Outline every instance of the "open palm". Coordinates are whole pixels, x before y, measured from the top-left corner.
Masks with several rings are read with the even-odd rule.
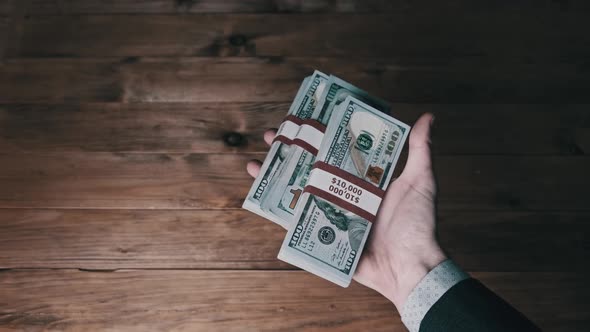
[[[436,224],[435,209],[436,187],[432,167],[430,149],[430,127],[434,117],[428,113],[421,116],[415,124],[410,135],[408,160],[401,176],[391,183],[381,204],[376,221],[373,225],[370,236],[354,276],[355,280],[381,293],[393,302],[399,309],[415,285],[431,269],[446,258],[437,242],[435,232]],[[247,170],[255,178],[260,170],[260,161],[255,160],[248,163]],[[274,137],[276,131],[270,130],[264,134],[265,142],[270,143]]]

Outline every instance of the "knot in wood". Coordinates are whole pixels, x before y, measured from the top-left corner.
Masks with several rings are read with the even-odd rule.
[[[241,47],[247,44],[247,37],[243,35],[239,34],[235,34],[228,37],[229,44],[235,47]]]
[[[223,135],[223,137],[224,143],[229,146],[234,147],[238,147],[244,145],[246,140],[244,136],[242,134],[235,132],[229,132]]]

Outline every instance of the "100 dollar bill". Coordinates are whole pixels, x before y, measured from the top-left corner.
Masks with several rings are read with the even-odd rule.
[[[259,174],[255,180],[242,206],[244,208],[287,228],[287,222],[282,219],[262,208],[263,202],[272,186],[273,180],[277,178],[281,173],[281,167],[290,153],[291,146],[280,142],[274,142],[271,147],[261,167]],[[310,118],[320,97],[323,93],[323,89],[328,79],[328,76],[316,70],[309,78],[306,78],[300,88],[294,101],[290,107],[288,114],[303,119]]]
[[[313,164],[316,158],[313,154],[297,146],[292,146],[291,153],[281,166],[283,170],[279,176],[275,177],[274,182],[269,191],[268,199],[264,200],[263,207],[266,211],[270,211],[273,216],[282,220],[287,224],[292,224],[296,209]],[[322,101],[315,107],[312,118],[325,125],[330,123],[334,108],[338,108],[350,95],[380,111],[386,113],[389,111],[389,106],[385,101],[371,96],[366,92],[342,80],[335,76],[330,76],[326,86],[320,99]]]
[[[296,210],[295,220],[283,242],[278,258],[308,271],[344,287],[348,286],[356,268],[372,224],[366,219],[344,207],[334,199],[320,197],[306,191],[301,197],[300,207]],[[333,108],[334,115],[328,126],[324,139],[319,150],[317,160],[324,162],[366,182],[384,191],[389,184],[400,153],[409,131],[409,126],[389,116],[349,95],[340,106]],[[353,193],[338,189],[342,185],[342,180],[335,177],[326,181],[335,181],[330,190],[332,195],[346,201],[353,206],[359,202],[358,198],[364,194],[355,189]],[[350,184],[344,183],[344,188],[350,188]]]

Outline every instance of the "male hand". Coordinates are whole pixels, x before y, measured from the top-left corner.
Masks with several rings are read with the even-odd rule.
[[[355,280],[381,293],[390,300],[400,309],[413,288],[428,272],[446,258],[436,239],[436,216],[435,209],[436,187],[431,161],[430,142],[430,129],[434,118],[432,114],[426,113],[419,118],[412,129],[409,141],[409,156],[404,170],[400,176],[391,183],[381,204],[377,218],[372,227],[371,232],[355,274]],[[254,160],[247,163],[247,172],[255,178],[260,170],[261,161]],[[270,130],[264,133],[265,142],[271,143],[276,131]]]

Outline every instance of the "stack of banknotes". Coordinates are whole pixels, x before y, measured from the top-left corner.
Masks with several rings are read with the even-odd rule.
[[[410,130],[409,126],[388,115],[390,111],[387,103],[338,78],[316,71],[309,77],[305,78],[277,134],[243,205],[247,209],[284,227],[288,231],[277,258],[345,287],[349,285],[359,260],[385,191],[391,180],[399,155]]]

